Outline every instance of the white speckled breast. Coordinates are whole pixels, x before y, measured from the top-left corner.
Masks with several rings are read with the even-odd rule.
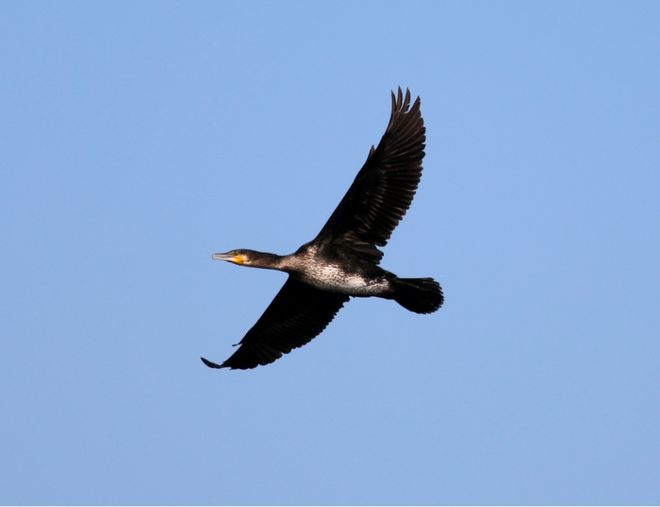
[[[340,266],[333,264],[321,264],[307,264],[301,278],[307,283],[320,289],[352,295],[359,296],[378,295],[388,290],[389,284],[385,278],[367,279],[362,276],[358,273],[350,273],[343,270]]]

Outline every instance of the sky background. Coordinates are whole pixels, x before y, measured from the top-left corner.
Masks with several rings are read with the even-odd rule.
[[[0,346],[0,503],[93,504],[446,504],[660,503],[660,2],[364,2],[3,2],[0,6]],[[391,90],[400,85],[421,96],[428,137],[423,178],[414,203],[385,250],[384,267],[403,276],[434,276],[445,287],[446,305],[432,316],[413,315],[389,300],[352,300],[319,338],[271,365],[249,371],[215,371],[202,366],[199,355],[221,362],[261,314],[286,278],[282,273],[244,269],[211,260],[211,253],[240,247],[288,253],[316,235],[387,126]]]

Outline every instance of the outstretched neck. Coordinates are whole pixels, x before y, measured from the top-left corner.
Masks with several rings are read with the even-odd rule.
[[[288,265],[286,261],[288,256],[283,256],[271,253],[253,251],[250,255],[250,259],[249,263],[245,263],[246,266],[251,267],[286,271]]]
[[[261,252],[253,250],[242,249],[238,250],[234,250],[224,253],[216,253],[211,257],[215,260],[221,260],[248,267],[253,267],[265,269],[271,269],[289,272],[295,269],[295,262],[294,255],[286,255],[282,256],[266,252]]]

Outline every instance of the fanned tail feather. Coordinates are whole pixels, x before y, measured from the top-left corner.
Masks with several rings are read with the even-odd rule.
[[[392,298],[403,307],[415,313],[430,313],[434,312],[440,308],[444,301],[444,296],[440,284],[431,278],[396,278],[393,282],[394,293]]]

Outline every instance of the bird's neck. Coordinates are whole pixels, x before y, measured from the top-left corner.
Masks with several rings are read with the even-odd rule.
[[[287,261],[289,256],[283,256],[271,253],[263,252],[256,252],[255,251],[253,261],[248,267],[253,267],[265,269],[270,269],[283,271],[287,271],[288,264]]]

